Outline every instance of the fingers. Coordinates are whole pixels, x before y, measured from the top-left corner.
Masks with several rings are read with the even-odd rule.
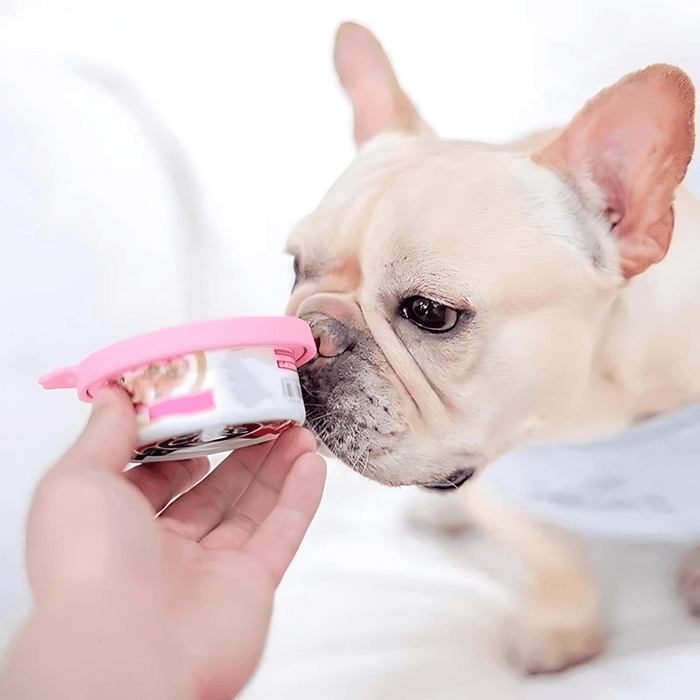
[[[83,433],[54,468],[48,473],[52,476],[80,471],[106,471],[116,473],[122,473],[132,457],[137,440],[133,406],[126,392],[117,386],[101,390],[94,400],[91,414]],[[156,513],[165,507],[170,501],[188,490],[208,473],[209,463],[205,457],[193,460],[182,460],[135,466],[124,475],[145,495]]]
[[[240,549],[278,503],[281,490],[292,467],[302,454],[316,451],[316,444],[311,434],[303,429],[293,429],[282,434],[276,441],[246,490],[232,506],[213,530],[201,540],[202,546],[212,549]]]
[[[136,423],[132,403],[124,390],[116,387],[101,390],[93,402],[92,413],[82,434],[50,472],[54,474],[82,471],[98,471],[120,473],[126,468],[136,446]]]
[[[326,464],[324,459],[316,453],[305,453],[299,457],[293,466],[284,485],[277,505],[244,546],[243,549],[262,561],[273,576],[274,581],[277,586],[297,552],[320,503],[324,488],[326,473]]]
[[[272,448],[272,442],[266,442],[237,450],[228,457],[206,478],[166,508],[161,514],[163,525],[172,529],[187,539],[199,541],[219,524],[231,506],[245,491],[268,454]]]
[[[160,512],[164,508],[174,499],[189,490],[209,473],[210,467],[209,461],[205,456],[193,459],[151,463],[136,466],[125,473],[125,478],[133,484],[144,494],[156,513]]]

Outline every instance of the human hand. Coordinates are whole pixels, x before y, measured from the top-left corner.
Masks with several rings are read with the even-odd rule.
[[[294,427],[274,441],[236,450],[197,485],[210,469],[207,458],[139,465],[123,472],[137,440],[132,404],[121,389],[100,391],[84,433],[38,486],[28,523],[27,565],[36,605],[36,624],[50,618],[60,629],[59,647],[52,650],[54,682],[78,652],[70,649],[70,635],[85,635],[95,643],[82,642],[84,671],[94,673],[91,656],[109,655],[111,665],[120,665],[122,676],[135,668],[143,676],[131,688],[108,697],[154,697],[183,698],[230,699],[247,683],[259,661],[268,628],[274,592],[298,548],[321,500],[326,466],[309,431]],[[76,697],[76,683],[91,680],[66,677],[66,697]],[[69,660],[58,661],[63,648]]]

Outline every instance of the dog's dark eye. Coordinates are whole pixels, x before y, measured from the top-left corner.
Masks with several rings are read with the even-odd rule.
[[[295,289],[299,281],[300,268],[299,263],[297,258],[295,257],[293,262],[293,266],[295,278],[294,283],[292,289],[293,290]]]
[[[455,325],[459,317],[458,311],[432,300],[419,296],[414,296],[406,299],[401,303],[400,312],[402,316],[421,328],[436,333],[450,331]]]

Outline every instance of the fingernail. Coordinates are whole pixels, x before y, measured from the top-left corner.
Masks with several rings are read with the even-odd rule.
[[[107,386],[99,390],[97,394],[93,399],[92,404],[93,412],[107,406],[113,401],[113,397],[118,391],[117,387],[108,384]]]
[[[311,458],[306,459],[300,463],[299,472],[304,479],[315,478],[319,471],[320,470],[326,471],[327,467],[327,462],[321,455],[314,453]],[[308,455],[312,453],[304,453]]]

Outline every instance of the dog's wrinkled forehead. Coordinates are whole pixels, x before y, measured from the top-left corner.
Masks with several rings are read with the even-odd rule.
[[[307,280],[322,280],[328,290],[336,282],[346,292],[366,282],[385,290],[394,286],[397,294],[418,293],[437,296],[441,301],[459,303],[468,290],[498,295],[500,282],[510,291],[517,282],[530,289],[540,289],[543,281],[538,271],[553,265],[573,265],[583,257],[578,236],[567,242],[567,230],[575,219],[570,194],[560,180],[544,169],[536,167],[526,155],[508,153],[478,143],[439,141],[424,142],[406,139],[404,143],[363,151],[337,180],[316,210],[296,227],[289,240],[289,250],[298,257],[302,277]],[[454,299],[444,297],[450,291]]]
[[[370,226],[374,207],[379,199],[387,194],[398,175],[416,167],[417,159],[411,149],[399,144],[397,148],[375,149],[370,148],[360,153],[329,189],[319,205],[311,214],[300,221],[289,236],[288,249],[300,258],[307,276],[315,276],[327,270],[323,267],[332,259],[339,259],[345,256],[357,256],[361,253],[364,235]]]

